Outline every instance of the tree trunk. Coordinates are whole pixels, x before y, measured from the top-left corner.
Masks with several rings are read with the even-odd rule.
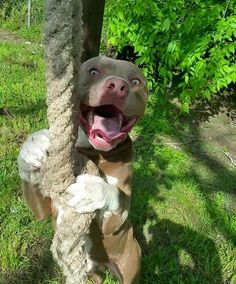
[[[82,53],[81,62],[83,62],[90,58],[97,56],[98,56],[99,52],[101,36],[103,20],[103,16],[105,3],[105,0],[82,0],[83,4],[83,23],[84,21],[83,28],[84,32],[83,41],[83,48]]]

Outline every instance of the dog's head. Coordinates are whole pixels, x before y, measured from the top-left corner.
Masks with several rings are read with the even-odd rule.
[[[132,128],[139,118],[143,116],[147,99],[147,82],[141,70],[135,65],[126,61],[116,60],[105,57],[95,57],[82,64],[79,84],[80,98],[81,102],[80,107],[81,114],[80,119],[81,126],[85,132],[91,145],[96,149],[103,151],[108,151],[127,138],[128,133]]]

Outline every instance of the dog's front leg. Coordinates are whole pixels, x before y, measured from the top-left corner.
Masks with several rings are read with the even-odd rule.
[[[102,210],[112,212],[117,212],[119,209],[119,190],[114,186],[107,183],[100,177],[95,176],[87,174],[84,174],[77,177],[76,182],[68,187],[67,192],[73,196],[67,204],[75,208],[78,213],[89,213],[93,212],[97,210]]]
[[[67,191],[72,197],[69,201],[68,205],[74,207],[78,213],[89,213],[97,211],[97,215],[99,220],[100,225],[104,234],[111,234],[118,230],[123,223],[126,219],[128,215],[128,209],[126,209],[123,203],[124,197],[124,193],[115,186],[106,182],[100,177],[94,176],[88,174],[84,174],[77,177],[76,182],[68,187]],[[113,220],[111,225],[107,226],[110,218]]]
[[[46,162],[47,155],[47,151],[50,143],[47,129],[43,129],[43,130],[36,132],[29,136],[27,140],[23,145],[18,157],[18,163],[19,173],[22,180],[22,187],[24,196],[27,202],[31,208],[37,220],[42,220],[48,217],[51,213],[51,202],[50,198],[43,196],[40,189],[39,185],[42,178],[41,170],[42,164]]]

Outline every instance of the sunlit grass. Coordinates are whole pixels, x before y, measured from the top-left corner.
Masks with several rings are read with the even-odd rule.
[[[146,116],[137,126],[133,132],[135,153],[131,217],[136,235],[142,247],[143,253],[141,283],[151,284],[160,283],[235,283],[236,259],[236,213],[235,198],[234,193],[236,181],[236,176],[232,168],[225,168],[214,156],[214,152],[207,143],[184,144],[180,147],[173,147],[173,143],[165,143],[164,137],[172,138],[177,142],[185,135],[189,135],[187,126],[171,119],[166,105],[152,93]],[[50,221],[36,222],[22,199],[20,180],[18,176],[16,161],[21,145],[30,133],[47,126],[46,119],[44,65],[43,50],[39,45],[15,44],[0,44],[0,66],[1,70],[0,85],[0,157],[0,227],[0,283],[6,284],[17,283],[61,283],[62,276],[54,263],[49,249],[53,231]],[[105,283],[115,283],[114,279],[107,273]],[[204,159],[200,153],[205,152]]]

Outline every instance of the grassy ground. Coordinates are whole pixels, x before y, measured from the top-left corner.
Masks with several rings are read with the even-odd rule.
[[[143,253],[141,283],[145,284],[164,283],[236,283],[236,204],[235,200],[236,178],[235,168],[224,156],[223,152],[229,149],[224,144],[218,145],[202,134],[200,127],[189,119],[183,121],[171,118],[168,107],[152,94],[146,115],[133,132],[135,154],[131,216],[136,235],[142,247]],[[62,278],[52,259],[49,249],[53,232],[50,221],[36,222],[22,199],[19,178],[17,172],[16,159],[22,143],[31,132],[47,126],[46,118],[43,48],[36,44],[29,45],[20,39],[9,37],[0,43],[0,158],[0,239],[0,284],[31,283],[62,283]],[[108,274],[104,283],[116,283]],[[217,124],[215,133],[219,130]]]

